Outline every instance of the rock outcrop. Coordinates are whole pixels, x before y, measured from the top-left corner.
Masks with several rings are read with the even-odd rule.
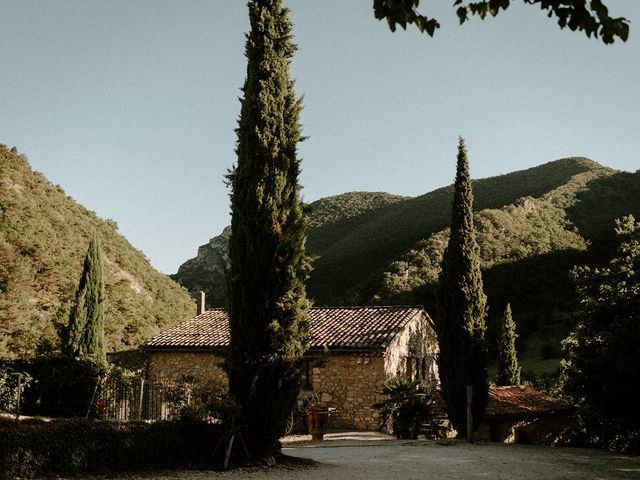
[[[225,271],[229,265],[228,244],[232,228],[228,225],[221,234],[213,238],[206,244],[199,247],[197,255],[181,265],[177,273],[171,276],[175,280],[185,287],[194,299],[201,290],[206,293],[206,308],[225,306]]]

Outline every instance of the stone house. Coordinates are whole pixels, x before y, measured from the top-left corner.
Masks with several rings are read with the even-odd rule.
[[[423,307],[409,306],[372,306],[368,307],[327,307],[310,309],[310,347],[305,356],[305,389],[313,391],[324,405],[334,410],[333,423],[336,427],[363,430],[374,430],[378,428],[378,414],[372,405],[384,399],[379,392],[386,381],[395,377],[421,378],[436,387],[438,378],[436,360],[438,348],[433,322]],[[229,343],[229,323],[226,311],[222,309],[211,309],[150,339],[142,347],[147,356],[147,375],[149,381],[179,381],[188,377],[204,388],[226,388],[229,382],[222,366]]]

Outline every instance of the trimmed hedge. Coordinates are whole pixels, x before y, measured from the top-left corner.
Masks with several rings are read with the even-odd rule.
[[[222,451],[213,458],[213,449],[224,432],[224,426],[198,422],[115,423],[86,420],[59,420],[47,422],[37,420],[20,421],[0,421],[0,480],[29,479],[44,476],[112,473],[169,468],[219,468],[222,462]]]
[[[105,373],[105,367],[87,360],[76,359],[65,356],[40,356],[35,358],[21,359],[0,363],[0,370],[6,369],[27,374],[32,379],[24,390],[21,405],[21,414],[35,416],[62,417],[84,417],[91,408],[91,402],[100,377]]]

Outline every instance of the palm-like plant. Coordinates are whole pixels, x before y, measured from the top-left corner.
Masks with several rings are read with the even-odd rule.
[[[373,406],[380,410],[380,428],[383,429],[390,420],[392,432],[397,439],[417,439],[423,423],[427,423],[433,415],[434,398],[428,387],[419,381],[402,378],[396,378],[385,383],[380,393],[389,397],[382,402],[377,403]]]

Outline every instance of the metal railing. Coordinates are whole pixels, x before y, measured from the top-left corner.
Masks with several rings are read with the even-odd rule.
[[[92,407],[94,417],[125,421],[156,421],[170,418],[175,408],[170,399],[169,391],[170,387],[164,384],[155,384],[148,382],[143,378],[135,377],[124,380],[107,376],[100,380]]]
[[[94,389],[93,395],[86,405],[86,409],[81,415],[92,418],[97,418],[121,421],[155,421],[168,419],[179,415],[181,408],[191,403],[191,385],[184,382],[172,382],[168,380],[152,383],[140,376],[128,376],[116,371],[107,374],[98,379]],[[0,413],[19,419],[24,415],[25,403],[25,389],[30,387],[31,381],[30,376],[20,372],[4,371],[0,380]]]
[[[7,414],[13,416],[17,419],[20,417],[23,400],[23,395],[26,381],[28,383],[28,375],[26,378],[23,373],[17,372],[4,372],[0,371],[0,413]]]

